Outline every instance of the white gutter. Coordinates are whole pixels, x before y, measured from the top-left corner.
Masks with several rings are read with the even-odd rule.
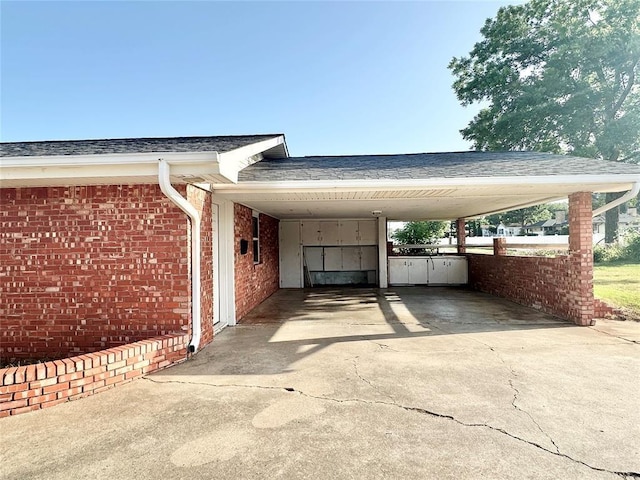
[[[625,184],[632,185],[640,180],[637,174],[615,174],[613,175],[573,175],[539,176],[471,177],[435,177],[424,179],[363,179],[329,180],[259,181],[254,182],[244,181],[239,184],[214,184],[214,189],[225,193],[246,192],[272,192],[276,190],[299,191],[318,190],[345,191],[355,189],[366,191],[370,191],[386,189],[401,190],[420,188],[448,188],[469,186],[474,187],[490,187],[514,185],[538,186],[565,185],[616,185]]]
[[[191,300],[192,304],[191,312],[192,320],[192,337],[187,351],[192,353],[196,352],[200,344],[201,332],[201,296],[200,289],[201,265],[200,216],[196,208],[192,205],[171,185],[170,176],[170,164],[163,159],[159,159],[159,169],[158,174],[159,184],[162,191],[171,201],[187,214],[191,221],[191,264],[192,296]]]
[[[632,189],[628,191],[625,195],[593,211],[592,216],[595,217],[621,204],[626,202],[636,196],[637,196],[640,191],[640,180],[634,184]]]

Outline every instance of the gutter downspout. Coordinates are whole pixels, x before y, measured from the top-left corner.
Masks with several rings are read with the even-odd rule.
[[[192,304],[191,312],[192,320],[192,337],[188,347],[189,353],[195,353],[199,347],[201,335],[201,294],[200,290],[201,266],[200,215],[196,208],[192,205],[171,185],[170,178],[170,165],[163,159],[159,159],[159,185],[163,193],[188,216],[191,222],[191,270],[192,296],[191,300]]]
[[[626,194],[619,198],[597,209],[592,212],[592,216],[595,217],[625,202],[638,195],[640,191],[640,181],[637,181],[633,186]]]

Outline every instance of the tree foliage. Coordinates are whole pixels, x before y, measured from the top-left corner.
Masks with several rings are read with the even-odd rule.
[[[488,19],[481,31],[483,40],[475,44],[468,57],[453,58],[449,66],[455,77],[453,87],[462,105],[480,103],[485,106],[461,133],[480,150],[529,150],[570,154],[613,161],[640,163],[640,0],[532,0],[523,5],[501,7],[495,18]]]
[[[449,223],[442,221],[415,221],[408,222],[401,228],[392,233],[391,237],[399,244],[406,245],[422,245],[435,243],[438,239],[442,238]],[[424,249],[400,249],[403,254],[421,254],[425,253]]]
[[[486,219],[491,225],[497,225],[501,223],[506,224],[504,225],[516,224],[522,227],[544,220],[550,220],[553,216],[553,211],[548,204],[545,204],[538,205],[487,216]]]

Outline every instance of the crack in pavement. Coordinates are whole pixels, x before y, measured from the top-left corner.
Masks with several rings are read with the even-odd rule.
[[[382,391],[369,380],[362,376],[359,371],[358,366],[358,362],[359,356],[356,356],[353,360],[353,364],[356,376],[362,381],[367,384],[373,389],[377,392],[382,394],[388,398],[393,402],[397,400],[388,393]]]
[[[615,338],[634,344],[640,344],[640,341],[636,340],[626,339],[628,338],[623,337],[597,329],[597,328],[591,326],[587,328],[595,331]]]
[[[615,471],[593,466],[587,463],[560,452],[551,450],[535,442],[527,440],[511,433],[502,428],[483,423],[466,423],[449,414],[443,414],[420,407],[407,406],[400,404],[395,401],[367,400],[357,398],[343,399],[309,394],[291,387],[254,385],[226,384],[219,384],[173,380],[157,380],[146,377],[142,378],[156,384],[167,384],[171,383],[206,386],[221,388],[229,387],[274,390],[296,393],[304,397],[341,404],[352,403],[357,403],[369,405],[380,405],[394,407],[432,417],[448,420],[465,427],[476,428],[485,428],[499,433],[520,442],[527,444],[552,455],[560,457],[595,471],[616,475],[624,479],[640,479],[640,472],[631,472]]]
[[[520,393],[518,389],[513,385],[513,381],[509,379],[509,384],[513,391],[514,391],[514,395],[511,404],[515,409],[523,413],[529,417],[529,418],[536,426],[541,433],[546,436],[556,449],[556,453],[560,454],[560,450],[558,446],[553,439],[540,425],[534,418],[531,414],[517,405],[516,406],[516,402]]]

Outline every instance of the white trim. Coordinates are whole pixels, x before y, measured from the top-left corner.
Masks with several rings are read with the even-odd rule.
[[[213,319],[212,319],[214,334],[226,326],[226,322],[222,322],[220,293],[221,291],[220,285],[222,280],[220,272],[220,261],[219,257],[220,253],[220,207],[217,203],[212,201],[212,228],[213,232],[212,239],[212,258],[213,280]]]
[[[70,166],[113,165],[152,163],[155,167],[160,156],[174,166],[183,163],[219,163],[219,154],[215,151],[208,152],[156,152],[140,153],[106,154],[68,155],[46,156],[18,156],[0,157],[0,165],[5,168],[14,167],[23,167]]]
[[[235,183],[238,179],[238,175],[239,171],[263,159],[261,154],[266,151],[283,144],[285,154],[287,154],[284,140],[284,136],[281,135],[276,137],[254,143],[226,152],[219,154],[220,169],[224,176],[231,179]]]
[[[236,326],[235,301],[235,246],[234,215],[234,203],[220,197],[216,198],[214,193],[213,200],[219,207],[219,246],[220,310],[221,322],[229,326]]]
[[[379,261],[378,259],[379,266],[378,270],[379,280],[379,288],[388,288],[388,270],[387,233],[387,217],[378,217],[378,253]]]
[[[458,178],[438,177],[423,179],[365,179],[343,180],[301,181],[247,182],[239,184],[215,184],[212,188],[228,193],[235,193],[250,192],[254,193],[269,192],[276,190],[286,190],[290,192],[301,191],[350,191],[403,190],[421,188],[441,189],[446,188],[472,186],[529,185],[571,185],[582,186],[587,192],[586,185],[592,185],[613,184],[620,187],[628,186],[628,190],[634,182],[640,182],[640,175],[628,174],[618,175],[570,175],[491,177],[462,177]]]

